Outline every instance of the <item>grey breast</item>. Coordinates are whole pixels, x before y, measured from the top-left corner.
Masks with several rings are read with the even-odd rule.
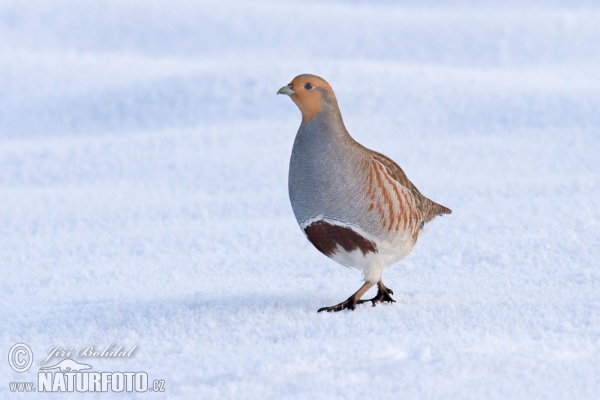
[[[346,131],[341,121],[331,121],[324,113],[320,113],[309,122],[301,126],[295,139],[290,162],[289,179],[289,195],[295,216],[299,224],[320,215],[350,225],[361,226],[365,224],[366,206],[361,186],[363,177],[360,171],[363,161],[360,147],[356,144]]]

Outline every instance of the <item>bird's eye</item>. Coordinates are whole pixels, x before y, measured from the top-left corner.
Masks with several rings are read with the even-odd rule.
[[[304,87],[305,87],[306,90],[311,90],[313,87],[314,86],[310,83],[306,83]]]

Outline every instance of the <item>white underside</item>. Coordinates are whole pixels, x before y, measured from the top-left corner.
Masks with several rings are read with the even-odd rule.
[[[368,282],[375,283],[380,280],[384,269],[392,264],[396,263],[409,254],[414,244],[410,235],[411,234],[399,232],[394,241],[392,242],[381,240],[369,234],[358,227],[347,224],[321,216],[317,216],[304,221],[300,225],[303,232],[306,227],[315,222],[322,220],[330,224],[350,228],[357,233],[367,239],[377,244],[377,253],[369,252],[365,255],[359,248],[349,252],[342,247],[338,245],[335,251],[329,258],[347,267],[359,269],[363,271],[364,280]]]

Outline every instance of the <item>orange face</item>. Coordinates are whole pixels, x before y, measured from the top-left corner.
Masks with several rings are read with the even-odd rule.
[[[300,110],[302,114],[303,123],[310,121],[315,115],[321,111],[322,107],[322,91],[328,92],[333,96],[335,96],[331,87],[324,79],[314,75],[305,74],[295,77],[289,85],[280,89],[279,93],[289,95]]]

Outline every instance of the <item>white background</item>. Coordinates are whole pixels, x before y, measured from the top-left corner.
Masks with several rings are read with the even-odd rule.
[[[147,371],[151,379],[165,379],[170,398],[232,399],[467,398],[588,399],[600,397],[600,214],[600,10],[596,3],[522,2],[446,2],[364,3],[88,1],[66,0],[50,2],[1,2],[0,7],[0,344],[3,361],[12,343],[25,342],[34,350],[34,367],[24,375],[11,371],[6,361],[0,362],[0,397],[9,397],[8,381],[34,381],[40,361],[51,346],[138,345],[134,358],[122,360],[78,359],[99,371]],[[361,273],[341,267],[317,252],[297,228],[287,196],[287,164],[300,115],[293,102],[275,92],[299,73],[316,73],[329,81],[336,92],[348,130],[358,141],[395,159],[424,194],[454,210],[431,223],[410,256],[384,273],[385,283],[394,290],[397,303],[334,314],[316,314],[316,309],[343,301],[361,285]]]

